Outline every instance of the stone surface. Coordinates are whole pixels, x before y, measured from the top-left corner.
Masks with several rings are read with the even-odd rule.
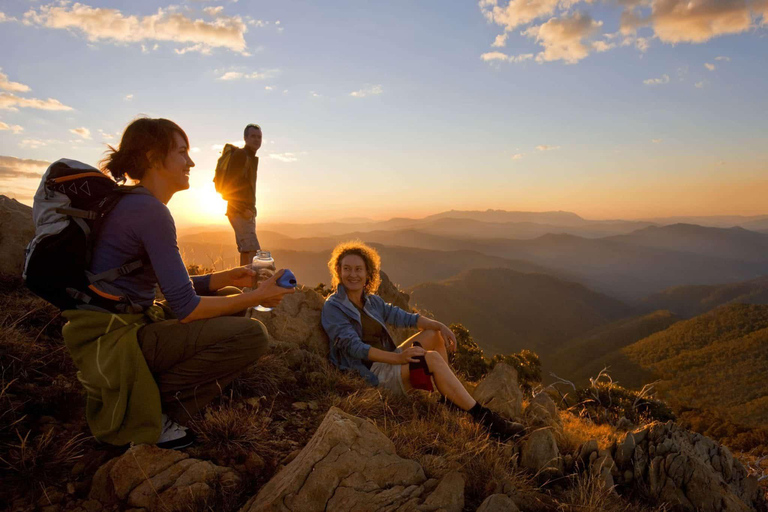
[[[424,503],[419,507],[418,511],[429,512],[441,510],[447,512],[461,512],[464,507],[464,493],[465,481],[464,476],[457,472],[450,472],[444,476],[434,491],[427,498]]]
[[[107,504],[118,503],[125,506],[145,509],[149,512],[162,511],[186,510],[191,502],[197,498],[209,498],[213,490],[209,484],[216,480],[224,487],[237,485],[240,478],[233,470],[215,465],[208,461],[193,459],[181,452],[162,449],[152,445],[138,445],[129,449],[125,454],[108,462],[99,469],[94,477],[89,498],[97,503]]]
[[[545,476],[550,476],[562,472],[562,462],[554,435],[551,429],[547,428],[543,428],[535,431],[530,435],[523,445],[522,454],[521,465],[526,468],[538,474]]]
[[[271,312],[261,312],[253,310],[252,317],[264,323],[271,337],[281,341],[295,343],[305,349],[324,356],[328,354],[329,348],[329,342],[321,323],[321,313],[324,302],[324,298],[312,289],[304,287],[299,287],[296,292],[285,296],[278,307],[273,308]]]
[[[306,512],[331,510],[338,511],[378,511],[453,510],[447,500],[463,501],[463,476],[449,472],[427,497],[435,482],[428,482],[423,470],[417,462],[399,457],[392,442],[372,423],[345,413],[338,408],[332,407],[308,444],[287,466],[276,475],[242,508],[240,512],[279,511]]]
[[[609,451],[605,450],[599,450],[590,454],[590,461],[589,466],[590,472],[597,480],[604,489],[609,490],[613,490],[615,485],[614,475],[618,476],[618,469]]]
[[[519,512],[519,509],[513,500],[504,494],[494,494],[485,499],[476,512]]]
[[[474,399],[490,409],[512,420],[516,420],[521,416],[523,395],[518,384],[518,376],[515,369],[505,363],[498,363],[494,368],[480,383],[474,391],[473,395]]]
[[[550,427],[557,430],[562,430],[562,422],[560,418],[557,406],[550,396],[543,392],[533,397],[525,411],[525,417],[528,424],[535,427]]]
[[[376,294],[386,301],[406,311],[412,311],[409,304],[410,296],[398,289],[398,287],[391,281],[386,273],[380,270],[381,283]]]
[[[767,511],[768,507],[758,487],[756,477],[750,477],[742,464],[734,458],[727,448],[704,436],[689,432],[671,422],[651,424],[637,431],[628,433],[623,441],[617,446],[614,459],[618,467],[616,474],[620,483],[646,492],[651,501],[659,503],[666,502],[680,510],[707,512],[745,512],[750,510]]]
[[[34,226],[31,208],[5,196],[0,195],[0,273],[20,276],[22,274],[25,258],[24,252],[27,245],[32,239],[34,235]]]

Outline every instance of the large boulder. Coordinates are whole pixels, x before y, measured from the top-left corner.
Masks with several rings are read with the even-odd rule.
[[[521,416],[523,395],[519,387],[517,371],[506,363],[498,363],[494,368],[480,383],[474,391],[473,397],[476,401],[511,420],[516,420]]]
[[[543,478],[548,478],[562,472],[563,468],[563,462],[561,458],[555,437],[551,429],[547,428],[542,428],[533,432],[526,440],[523,446],[522,451],[521,465]]]
[[[0,274],[22,275],[25,258],[24,250],[33,237],[35,232],[32,216],[32,208],[0,194]]]
[[[399,457],[392,442],[372,423],[345,413],[333,406],[305,448],[281,471],[260,489],[259,493],[245,504],[240,512],[284,511],[299,512],[327,511],[367,511],[460,510],[463,505],[463,478],[455,473],[448,473],[440,483],[427,479],[422,468],[417,462]]]
[[[476,512],[519,512],[519,509],[513,500],[504,494],[493,494],[485,499],[477,510]]]
[[[549,427],[558,430],[562,430],[562,422],[560,418],[557,406],[550,396],[544,392],[540,392],[532,398],[525,411],[525,419],[528,424],[537,427]]]
[[[616,448],[613,459],[618,467],[618,483],[635,488],[648,494],[650,499],[658,503],[667,503],[681,510],[704,512],[739,512],[753,510],[764,512],[768,509],[755,477],[751,477],[743,465],[735,458],[727,448],[700,434],[689,432],[673,423],[653,423],[635,432],[630,432]]]
[[[409,304],[410,296],[402,291],[391,281],[386,273],[380,270],[381,283],[376,294],[386,301],[406,311],[411,311]]]
[[[321,313],[325,301],[321,295],[310,288],[300,287],[292,294],[286,295],[278,306],[267,312],[252,310],[252,317],[263,322],[272,337],[281,341],[295,343],[305,349],[318,354],[327,355],[329,350],[329,341],[321,324]]]
[[[182,452],[161,449],[153,445],[142,444],[130,448],[125,454],[108,462],[97,471],[93,479],[89,498],[105,505],[119,504],[127,508],[133,507],[144,508],[149,512],[187,510],[192,502],[213,497],[214,488],[237,486],[241,478],[231,469],[214,465],[210,462],[191,458]]]

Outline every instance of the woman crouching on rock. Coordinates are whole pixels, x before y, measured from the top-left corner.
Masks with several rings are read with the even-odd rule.
[[[330,359],[339,369],[356,371],[372,385],[383,387],[397,394],[405,395],[413,389],[433,390],[433,384],[447,400],[470,415],[496,435],[503,438],[510,438],[523,434],[524,428],[521,424],[510,422],[475,401],[455,375],[448,361],[448,351],[456,350],[456,338],[452,331],[442,323],[417,314],[413,314],[387,303],[375,293],[380,283],[380,257],[376,250],[361,242],[354,241],[336,245],[328,264],[331,274],[334,293],[326,300],[322,312],[322,325],[330,339]],[[416,328],[422,330],[397,347],[386,326]]]
[[[194,436],[182,425],[267,350],[268,337],[264,325],[241,314],[253,305],[276,306],[290,290],[276,285],[282,270],[246,294],[235,287],[253,286],[254,271],[246,267],[190,278],[178,248],[174,219],[166,205],[175,193],[189,188],[189,172],[195,164],[190,157],[188,137],[178,125],[166,119],[139,118],[126,127],[118,149],[112,148],[101,168],[119,183],[131,177],[139,186],[124,189],[119,202],[103,220],[93,246],[90,273],[97,275],[139,260],[142,266],[109,282],[99,283],[98,295],[122,300],[132,306],[123,313],[82,308],[65,311],[64,340],[78,367],[78,376],[88,393],[86,416],[95,438],[112,444],[155,443],[164,448],[179,448],[191,444]],[[164,303],[155,303],[156,284],[164,294]]]

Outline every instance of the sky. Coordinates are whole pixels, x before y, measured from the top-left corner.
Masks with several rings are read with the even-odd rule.
[[[178,1],[166,4],[141,0],[67,2],[3,0],[0,8],[0,192],[29,205],[46,165],[62,157],[97,165],[109,145],[117,145],[124,126],[140,115],[173,119],[188,133],[194,161],[190,190],[177,193],[169,204],[178,225],[225,224],[225,204],[212,189],[215,164],[224,143],[242,144],[242,130],[247,123],[260,123],[264,134],[257,189],[259,222],[309,222],[351,218],[419,217],[451,209],[470,210],[571,211],[590,219],[628,219],[683,215],[768,214],[768,0],[515,0],[261,1]]]

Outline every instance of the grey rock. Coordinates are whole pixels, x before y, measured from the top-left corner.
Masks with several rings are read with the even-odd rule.
[[[504,494],[494,494],[485,499],[477,510],[476,512],[519,512],[519,509],[513,500]]]
[[[519,387],[517,371],[509,365],[499,362],[490,373],[482,380],[473,393],[473,398],[480,403],[492,410],[511,420],[517,419],[521,416],[523,395]]]
[[[543,428],[533,432],[525,442],[522,451],[522,456],[521,465],[526,468],[536,473],[547,477],[562,472],[562,462],[554,435],[551,429]]]

